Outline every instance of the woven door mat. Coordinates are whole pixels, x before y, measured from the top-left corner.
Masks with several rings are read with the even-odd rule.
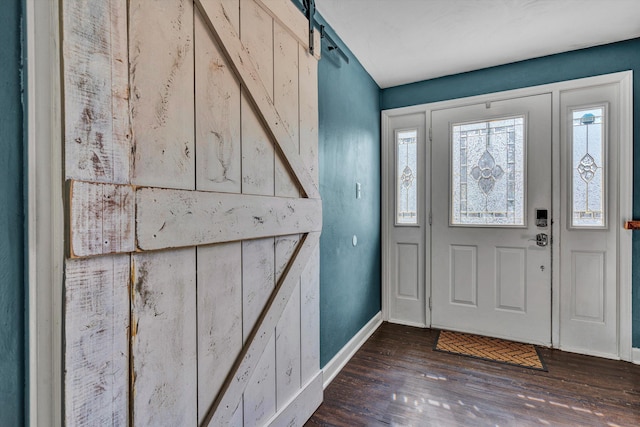
[[[440,330],[433,348],[436,352],[437,351],[460,355],[532,369],[544,371],[547,371],[546,366],[537,349],[534,345],[521,343],[500,339],[457,332]]]

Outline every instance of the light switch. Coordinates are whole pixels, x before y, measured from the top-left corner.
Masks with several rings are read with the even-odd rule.
[[[358,240],[356,235],[353,235],[352,240],[352,244],[354,247],[357,246]]]
[[[361,197],[361,183],[357,182],[356,183],[356,199],[360,199]]]

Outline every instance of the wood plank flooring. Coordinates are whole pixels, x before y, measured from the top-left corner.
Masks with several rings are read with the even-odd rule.
[[[305,426],[564,426],[640,426],[640,365],[580,355],[549,349],[541,349],[541,354],[547,364],[549,373],[432,351],[437,331],[384,323],[361,348],[325,391],[324,402]]]

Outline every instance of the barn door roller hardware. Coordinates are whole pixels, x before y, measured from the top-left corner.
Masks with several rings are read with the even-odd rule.
[[[314,17],[316,9],[315,6],[315,0],[303,0],[303,2],[305,13],[309,23],[309,53],[313,56],[315,51],[314,40],[315,27],[320,30],[321,39],[325,39],[328,44],[327,49],[331,52],[336,51],[343,60],[347,63],[349,63],[349,58],[329,35],[326,31],[325,26],[315,22]]]
[[[349,60],[348,56],[339,48],[337,44],[328,34],[325,30],[325,26],[320,24],[321,39],[327,40],[328,44],[327,48],[329,52],[336,51],[344,61],[348,64]]]
[[[306,16],[308,20],[309,30],[309,54],[314,55],[315,46],[314,45],[314,37],[315,25],[314,21],[315,9],[315,0],[304,0],[304,7],[306,11]]]

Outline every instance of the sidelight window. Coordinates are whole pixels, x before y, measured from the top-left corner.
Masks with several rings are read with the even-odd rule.
[[[606,140],[605,136],[606,112],[605,106],[595,106],[597,107],[575,109],[570,112],[572,122],[570,139],[571,143],[570,151],[572,160],[571,191],[571,215],[570,222],[572,228],[606,228]]]
[[[417,225],[418,220],[417,215],[417,193],[417,129],[396,131],[396,223],[403,225]]]

